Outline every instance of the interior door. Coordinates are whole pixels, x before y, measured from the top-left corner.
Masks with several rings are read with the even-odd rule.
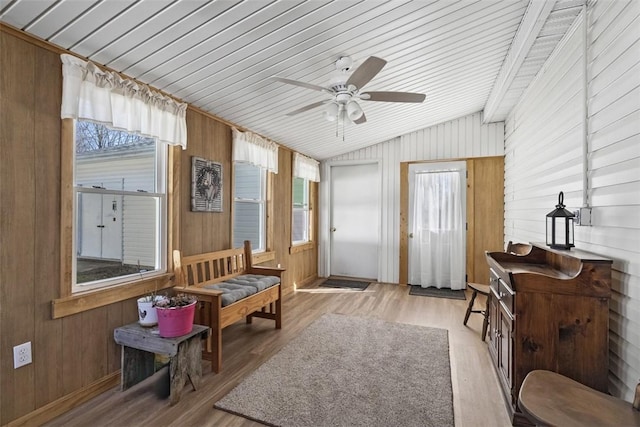
[[[330,199],[331,203],[330,224],[330,275],[335,276],[340,276],[378,280],[378,253],[380,234],[380,192],[378,163],[365,164],[337,166],[331,166]]]
[[[410,164],[409,172],[409,284],[427,287],[465,289],[466,283],[466,162],[431,162]]]

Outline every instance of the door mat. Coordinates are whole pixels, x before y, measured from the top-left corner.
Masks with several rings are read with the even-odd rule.
[[[324,287],[337,288],[341,288],[364,291],[369,285],[369,282],[346,280],[333,279],[329,279],[318,286]]]
[[[440,288],[440,289],[433,287],[423,288],[419,286],[412,285],[410,286],[409,295],[420,296],[434,297],[441,298],[456,299],[465,300],[466,298],[464,290],[454,290],[447,288]]]

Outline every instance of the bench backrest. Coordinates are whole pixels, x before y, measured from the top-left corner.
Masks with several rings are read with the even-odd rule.
[[[182,287],[194,286],[199,287],[210,284],[218,283],[245,273],[251,266],[251,245],[249,241],[245,241],[244,248],[237,248],[187,256],[182,256],[180,250],[174,250],[173,254],[176,279],[176,285]]]

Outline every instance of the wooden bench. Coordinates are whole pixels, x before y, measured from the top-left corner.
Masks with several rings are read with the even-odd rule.
[[[231,249],[188,256],[182,256],[179,250],[173,250],[176,281],[175,291],[196,296],[199,301],[196,316],[196,322],[210,326],[212,331],[203,351],[203,358],[212,361],[212,370],[216,373],[220,372],[222,365],[222,329],[244,318],[249,325],[255,316],[274,320],[276,329],[281,329],[281,276],[285,269],[271,267],[253,266],[250,241],[244,241],[244,248]],[[229,304],[223,305],[223,290],[206,288],[211,285],[220,285],[244,275],[253,275],[276,276],[279,283]]]

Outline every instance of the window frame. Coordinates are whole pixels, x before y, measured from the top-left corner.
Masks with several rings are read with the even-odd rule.
[[[155,202],[156,208],[156,223],[154,227],[156,242],[153,255],[154,261],[154,270],[149,272],[125,275],[79,284],[77,278],[78,247],[77,246],[78,228],[74,227],[73,231],[74,237],[72,242],[73,248],[72,252],[73,256],[72,290],[73,294],[92,290],[101,289],[128,283],[146,277],[161,275],[167,272],[167,257],[162,255],[166,253],[167,216],[167,164],[168,150],[167,145],[154,142],[154,172],[153,181],[155,192],[136,190],[129,190],[106,188],[89,187],[77,185],[78,171],[77,172],[78,160],[75,148],[73,152],[74,178],[73,182],[74,202],[73,210],[74,224],[78,224],[79,209],[78,202],[81,195],[94,194],[105,196],[119,196],[123,198],[127,196],[142,199],[159,199]],[[77,144],[75,131],[78,125],[78,120],[74,120],[74,148]]]
[[[264,226],[263,234],[264,244],[264,248],[252,248],[253,260],[254,264],[259,264],[276,259],[276,254],[273,248],[273,233],[274,225],[273,220],[274,216],[273,195],[273,188],[274,182],[273,173],[266,169],[259,167],[264,174],[262,179],[264,187],[264,205],[262,222]],[[232,245],[234,240],[235,221],[236,183],[236,164],[245,162],[232,161],[232,182],[231,189],[232,193],[230,234]]]
[[[60,219],[61,225],[60,248],[60,281],[59,298],[52,300],[52,318],[58,318],[78,313],[172,287],[173,274],[169,270],[173,238],[172,234],[176,228],[173,224],[175,220],[173,213],[179,193],[173,190],[173,178],[179,165],[175,161],[180,157],[175,155],[176,147],[168,147],[165,159],[165,173],[164,232],[159,233],[159,244],[163,245],[159,256],[163,259],[164,271],[141,278],[135,278],[105,287],[78,290],[74,289],[75,235],[76,229],[75,206],[76,192],[74,188],[75,148],[75,119],[62,119],[61,128],[61,202]]]
[[[308,206],[309,204],[308,213],[308,241],[297,244],[290,243],[289,254],[296,254],[316,248],[316,227],[317,221],[316,208],[315,210],[318,188],[317,183],[307,179],[308,187]],[[293,225],[291,225],[291,231],[290,242],[292,242]],[[291,224],[293,224],[293,209],[291,209]],[[292,193],[293,191],[293,174],[292,176]],[[293,208],[293,199],[291,204]]]
[[[252,253],[256,254],[268,251],[267,250],[267,207],[268,171],[264,168],[245,162],[239,162],[233,161],[233,189],[232,202],[233,206],[232,219],[231,240],[234,247],[239,246],[235,244],[235,223],[236,203],[257,204],[259,207],[259,239],[262,244],[257,248],[252,246]],[[260,187],[259,192],[261,196],[257,199],[251,199],[239,198],[236,193],[236,185],[237,181],[236,174],[238,164],[254,167],[258,169],[260,175],[259,182]]]
[[[310,179],[293,176],[292,179],[292,209],[291,232],[291,245],[296,246],[308,244],[312,241],[311,212],[311,190]],[[301,211],[305,213],[306,223],[306,229],[305,231],[306,239],[302,240],[293,240],[295,215],[293,214],[297,211]],[[296,207],[295,200],[295,186],[296,180],[302,180],[303,184],[303,202],[302,207]]]

